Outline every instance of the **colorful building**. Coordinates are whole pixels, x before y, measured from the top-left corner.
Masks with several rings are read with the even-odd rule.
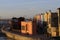
[[[58,25],[58,13],[57,12],[53,12],[49,11],[45,13],[44,16],[44,21],[46,21],[48,25],[47,31],[52,37],[53,35],[53,37],[58,35],[57,31]]]
[[[36,34],[36,24],[31,21],[22,21],[21,24],[21,33],[23,34],[27,34],[31,35]]]
[[[57,8],[58,18],[58,31],[60,37],[60,8]]]
[[[42,20],[45,20],[43,18],[43,14],[38,14],[34,16],[34,19],[37,26],[36,28],[37,32],[37,34],[43,34],[44,32],[44,28]]]

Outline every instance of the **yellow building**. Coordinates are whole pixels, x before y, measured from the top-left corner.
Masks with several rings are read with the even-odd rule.
[[[47,22],[48,26],[47,31],[52,37],[57,36],[57,30],[56,30],[58,26],[58,14],[55,12],[48,11],[48,13],[47,11],[44,15],[44,21]]]
[[[58,26],[59,32],[58,30],[59,33],[59,37],[60,35],[60,8],[57,9],[58,17]]]
[[[50,25],[51,21],[50,23],[51,15],[51,11],[49,11],[45,13],[44,16],[44,21],[48,23],[49,28],[51,28],[51,23]]]

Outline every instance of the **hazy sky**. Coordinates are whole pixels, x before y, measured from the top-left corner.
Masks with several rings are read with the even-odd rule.
[[[49,10],[53,10],[51,11],[58,9],[56,8],[60,7],[60,0],[0,0],[0,18],[4,18],[17,17],[23,16],[26,17],[31,17],[35,15],[36,14],[37,14],[48,11]]]

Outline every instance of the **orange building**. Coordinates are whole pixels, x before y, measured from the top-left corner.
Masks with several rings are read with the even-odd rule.
[[[28,34],[33,35],[31,34],[36,34],[36,26],[34,26],[35,24],[31,21],[22,21],[21,24],[21,33],[24,34]]]

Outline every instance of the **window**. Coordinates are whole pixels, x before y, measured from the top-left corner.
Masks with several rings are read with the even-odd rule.
[[[21,30],[26,30],[27,32],[27,28],[28,24],[26,24],[26,25],[21,27]]]
[[[51,26],[54,27],[58,27],[58,17],[54,17],[56,18],[51,18]]]
[[[26,30],[24,25],[23,27],[22,25],[21,30]]]

